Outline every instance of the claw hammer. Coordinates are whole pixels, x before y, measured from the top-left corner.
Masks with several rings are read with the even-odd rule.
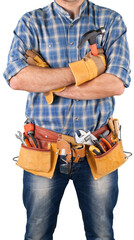
[[[101,29],[86,32],[82,37],[82,38],[78,46],[79,49],[82,48],[85,42],[88,41],[90,45],[92,55],[96,56],[98,55],[97,46],[96,39],[98,35],[106,33],[105,32],[105,30],[103,26],[102,28],[99,28]]]

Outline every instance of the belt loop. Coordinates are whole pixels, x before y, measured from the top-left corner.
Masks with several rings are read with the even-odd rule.
[[[84,144],[81,148],[77,148],[77,146],[74,146],[73,149],[73,158],[75,159],[74,162],[77,163],[79,162],[79,159],[85,157],[85,146]]]

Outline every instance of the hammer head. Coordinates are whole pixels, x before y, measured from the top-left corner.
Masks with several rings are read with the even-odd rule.
[[[87,32],[83,35],[81,40],[78,46],[79,49],[81,49],[86,41],[89,41],[90,46],[91,45],[96,44],[96,39],[98,35],[103,34],[105,33],[105,29],[103,27],[101,28],[100,29]]]

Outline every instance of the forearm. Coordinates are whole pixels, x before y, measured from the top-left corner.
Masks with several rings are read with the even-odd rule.
[[[72,85],[68,87],[63,91],[59,93],[55,93],[56,95],[67,98],[74,99],[84,100],[93,99],[99,99],[117,95],[121,95],[124,91],[124,85],[122,81],[117,77],[113,75],[105,73],[97,77],[91,81],[85,83],[77,87],[74,85]]]
[[[65,86],[69,86],[71,84],[75,83],[75,80],[73,75],[69,67],[63,68],[52,69],[48,68],[44,68],[36,66],[28,66],[20,71],[19,73],[10,80],[10,85],[13,89],[18,90],[24,90],[30,92],[47,92],[54,89],[60,88]]]

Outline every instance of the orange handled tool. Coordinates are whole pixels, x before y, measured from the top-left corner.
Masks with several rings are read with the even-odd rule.
[[[101,141],[106,145],[109,150],[112,146],[108,140],[101,134],[98,136],[100,137],[99,141]]]
[[[31,147],[31,145],[28,139],[24,136],[24,138],[23,136],[24,141],[28,147]]]
[[[86,32],[82,37],[82,38],[78,46],[79,49],[82,48],[86,41],[88,41],[90,45],[92,55],[96,56],[98,55],[97,46],[96,39],[98,35],[103,34],[105,33],[105,29],[103,27],[101,28],[100,29]]]
[[[25,132],[25,134],[29,136],[30,137],[30,141],[35,148],[38,148],[38,144],[34,136],[34,132],[35,128],[34,124],[29,120],[31,119],[27,119],[25,122],[24,128]],[[26,142],[26,139],[25,140]]]

